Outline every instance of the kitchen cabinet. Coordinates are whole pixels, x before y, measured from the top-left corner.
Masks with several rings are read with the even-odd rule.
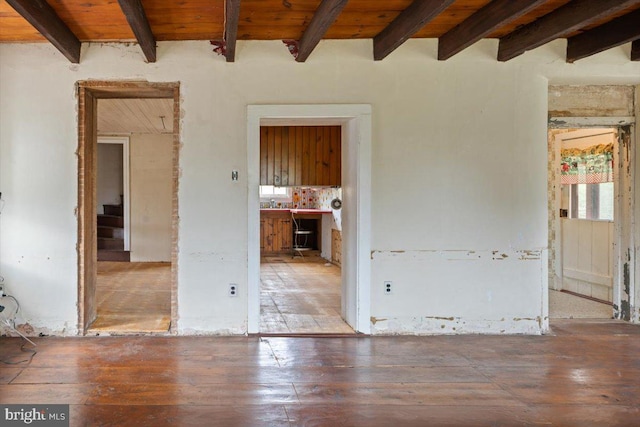
[[[341,186],[341,126],[261,126],[260,131],[260,185],[289,186]]]
[[[293,232],[291,215],[288,210],[283,212],[261,212],[260,227],[260,249],[262,254],[279,254],[292,252],[292,236]]]

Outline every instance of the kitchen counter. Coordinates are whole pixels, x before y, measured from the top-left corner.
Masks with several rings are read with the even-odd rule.
[[[300,215],[328,214],[332,214],[332,210],[316,209],[296,209],[290,208],[292,209],[286,208],[261,208],[259,212],[270,213],[268,212],[278,213],[276,212],[290,213]]]

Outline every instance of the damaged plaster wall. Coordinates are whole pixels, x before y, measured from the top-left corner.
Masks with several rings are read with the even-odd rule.
[[[372,180],[372,329],[374,333],[542,333],[546,328],[547,250],[547,79],[568,83],[613,84],[640,84],[640,64],[624,60],[624,45],[575,64],[564,64],[563,42],[555,42],[503,64],[496,61],[497,40],[483,40],[448,61],[437,61],[437,40],[410,40],[382,62],[371,60],[371,40],[321,42],[307,63],[296,64],[279,41],[239,42],[237,61],[229,64],[212,53],[208,42],[159,42],[157,63],[145,63],[137,45],[84,44],[81,64],[70,64],[48,44],[0,44],[0,184],[6,204],[0,224],[0,269],[9,290],[23,305],[23,318],[38,331],[60,334],[77,334],[77,155],[77,102],[74,86],[78,80],[131,79],[180,83],[182,103],[179,203],[178,297],[179,315],[177,329],[180,334],[241,334],[247,329],[247,258],[246,111],[249,104],[371,104],[373,113]],[[228,283],[239,284],[239,297],[227,297]],[[394,293],[385,296],[382,291],[384,280],[394,281]],[[230,171],[240,170],[240,182],[231,182]]]

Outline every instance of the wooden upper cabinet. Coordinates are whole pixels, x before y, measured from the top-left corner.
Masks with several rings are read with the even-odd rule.
[[[341,186],[341,126],[262,126],[260,138],[260,185],[289,186]]]

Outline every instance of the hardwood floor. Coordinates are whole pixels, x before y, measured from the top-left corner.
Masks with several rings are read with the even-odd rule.
[[[106,332],[125,333],[148,332],[165,332],[169,330],[171,316],[170,307],[171,263],[111,262],[98,262],[98,278],[96,292],[97,312],[98,316],[89,329],[88,333],[102,333]]]
[[[640,414],[640,326],[614,321],[554,320],[551,334],[546,336],[408,336],[341,338],[174,337],[131,336],[125,337],[35,338],[39,350],[30,364],[0,365],[0,402],[5,403],[71,404],[71,426],[189,426],[193,425],[252,426],[556,426],[637,426]],[[19,338],[0,338],[0,357],[4,362],[25,359]]]
[[[341,269],[318,256],[293,257],[284,255],[279,257],[263,257],[261,261],[261,311],[260,332],[270,334],[354,334],[355,332],[341,317]]]

